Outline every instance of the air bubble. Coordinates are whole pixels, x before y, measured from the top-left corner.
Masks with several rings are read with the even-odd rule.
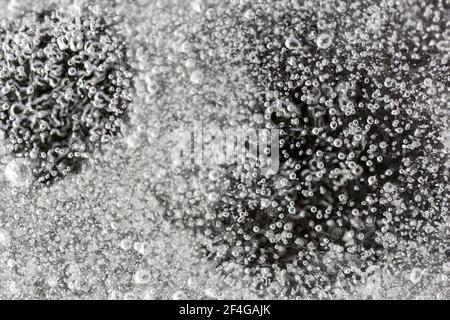
[[[198,85],[202,84],[204,80],[204,73],[200,70],[195,70],[191,75],[190,80],[193,84]]]
[[[332,45],[333,41],[333,36],[327,33],[323,33],[319,35],[316,40],[317,47],[321,49],[327,49]]]
[[[0,254],[4,249],[9,247],[11,243],[11,237],[8,231],[5,230],[0,228]]]
[[[149,271],[145,270],[138,270],[133,277],[134,283],[138,284],[139,285],[143,285],[149,283],[151,279],[151,275]]]
[[[418,284],[422,279],[424,272],[424,271],[418,268],[414,268],[411,272],[409,277],[410,281],[414,284]]]
[[[297,50],[301,48],[302,47],[300,41],[292,35],[286,39],[285,44],[286,47],[291,50]]]
[[[5,168],[4,173],[6,178],[12,186],[17,187],[30,187],[34,180],[31,169],[31,164],[29,160],[20,158],[18,159],[14,159],[9,162]]]

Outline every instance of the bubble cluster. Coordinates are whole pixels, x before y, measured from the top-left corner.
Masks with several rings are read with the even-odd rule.
[[[127,116],[127,109],[132,97],[132,74],[128,65],[124,41],[115,28],[118,17],[106,11],[94,13],[87,5],[79,8],[78,14],[60,9],[46,9],[36,12],[24,12],[12,21],[3,21],[0,30],[0,41],[2,48],[0,52],[0,129],[4,134],[9,152],[17,159],[26,159],[29,163],[29,168],[39,183],[48,184],[80,169],[83,162],[93,150],[98,149],[118,134],[123,123]]]
[[[444,3],[426,4],[418,1],[410,12],[414,17],[401,14],[402,4],[387,2],[385,7],[373,6],[363,11],[363,3],[341,2],[341,6],[335,6],[333,1],[323,1],[319,15],[313,2],[261,1],[257,3],[226,1],[207,11],[221,19],[206,17],[203,30],[211,30],[209,40],[219,52],[225,52],[228,63],[235,63],[251,75],[258,89],[249,105],[263,116],[263,127],[281,129],[280,152],[281,169],[276,176],[263,176],[259,167],[250,165],[223,168],[225,172],[218,182],[211,182],[219,191],[219,201],[209,201],[214,213],[207,216],[184,216],[185,222],[207,238],[205,253],[222,266],[230,263],[243,266],[251,274],[259,274],[271,281],[281,274],[284,278],[280,281],[296,288],[328,287],[336,279],[354,277],[376,263],[398,259],[398,249],[417,241],[437,249],[441,240],[439,234],[446,224],[449,189],[448,153],[441,134],[448,129],[448,50],[444,49],[448,24],[442,15]],[[374,24],[368,30],[362,29],[361,21]],[[382,17],[377,14],[378,10],[384,10]],[[413,18],[421,22],[412,24]]]

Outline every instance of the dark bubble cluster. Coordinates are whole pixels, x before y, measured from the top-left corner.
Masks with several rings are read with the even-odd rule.
[[[123,40],[117,30],[118,17],[109,12],[94,12],[88,4],[75,13],[59,9],[48,9],[37,12],[25,12],[13,20],[3,22],[0,28],[0,127],[11,154],[23,164],[27,165],[33,177],[43,184],[49,184],[71,172],[79,170],[85,158],[89,157],[89,153],[107,143],[120,132],[121,125],[127,117],[127,108],[131,100],[132,76],[128,64]]]
[[[248,105],[263,117],[262,127],[281,129],[280,152],[281,169],[276,176],[263,176],[258,166],[250,165],[223,168],[225,173],[216,183],[220,196],[211,205],[215,215],[202,219],[195,215],[187,217],[187,223],[209,239],[204,251],[221,265],[232,263],[243,266],[248,273],[259,273],[269,279],[281,272],[286,282],[311,288],[329,283],[334,279],[354,275],[353,270],[365,271],[376,262],[397,260],[412,243],[440,250],[445,260],[445,246],[440,245],[441,233],[447,222],[449,167],[444,135],[448,128],[448,40],[448,8],[444,1],[425,2],[419,1],[394,2],[385,1],[379,6],[369,1],[322,1],[316,6],[313,1],[226,1],[214,7],[205,8],[206,18],[203,32],[211,31],[211,50],[217,50],[228,63],[242,66],[258,88]]]

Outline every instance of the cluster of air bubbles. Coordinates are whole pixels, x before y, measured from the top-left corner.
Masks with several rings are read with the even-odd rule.
[[[127,118],[127,109],[132,97],[132,74],[127,63],[127,52],[117,26],[119,19],[111,10],[103,10],[88,4],[79,7],[76,12],[52,8],[37,12],[24,12],[11,21],[3,21],[0,27],[0,42],[2,49],[0,53],[0,130],[4,136],[4,142],[13,158],[6,168],[6,177],[15,185],[26,185],[35,180],[42,184],[49,184],[81,168],[84,159],[88,158],[91,152],[100,148],[111,140],[118,134],[123,123]]]
[[[256,164],[223,167],[219,180],[213,172],[205,184],[216,191],[208,198],[213,213],[185,215],[182,219],[206,238],[205,253],[225,269],[230,264],[241,265],[247,274],[258,274],[270,280],[282,275],[281,282],[316,290],[318,286],[327,287],[332,281],[355,276],[355,270],[362,272],[374,264],[399,259],[398,248],[408,247],[413,242],[439,248],[439,233],[445,228],[449,195],[449,178],[448,155],[442,135],[448,128],[448,51],[441,45],[448,40],[442,2],[431,5],[415,2],[414,18],[420,20],[421,27],[416,28],[408,16],[402,14],[403,5],[390,3],[380,21],[365,31],[357,23],[375,18],[377,6],[365,11],[367,15],[362,16],[360,5],[343,2],[343,8],[333,6],[326,0],[319,16],[311,2],[261,1],[257,4],[227,1],[207,11],[221,19],[205,18],[204,30],[212,30],[208,39],[216,49],[229,52],[225,56],[228,62],[239,64],[252,78],[259,90],[249,104],[262,115],[264,128],[280,129],[280,170],[276,176],[265,176]],[[191,81],[195,84],[201,83],[201,74],[193,74]],[[411,281],[416,282],[419,276],[414,274]],[[421,8],[429,13],[421,16]]]

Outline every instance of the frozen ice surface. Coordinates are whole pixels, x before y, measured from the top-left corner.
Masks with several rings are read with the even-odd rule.
[[[335,298],[450,299],[450,220],[448,216],[448,149],[448,131],[449,37],[448,4],[444,1],[425,1],[239,0],[116,0],[107,3],[92,1],[93,9],[110,6],[119,16],[134,76],[135,93],[129,111],[129,122],[121,128],[122,134],[91,154],[81,170],[50,186],[29,185],[25,160],[15,159],[0,145],[0,299],[300,299]],[[296,130],[286,133],[282,149],[287,158],[278,176],[263,181],[251,168],[226,168],[208,165],[181,170],[171,167],[171,132],[195,120],[223,127],[254,126],[264,123],[293,126]],[[75,11],[86,1],[63,1],[0,0],[0,15],[19,14],[25,8],[39,11],[51,4]],[[362,142],[369,139],[363,169],[348,149]],[[291,104],[311,106],[307,116],[299,117]],[[272,108],[274,100],[291,102],[280,113]],[[324,106],[330,109],[330,118],[320,116]],[[355,118],[360,109],[365,110],[363,122]],[[380,111],[380,104],[391,106]]]

